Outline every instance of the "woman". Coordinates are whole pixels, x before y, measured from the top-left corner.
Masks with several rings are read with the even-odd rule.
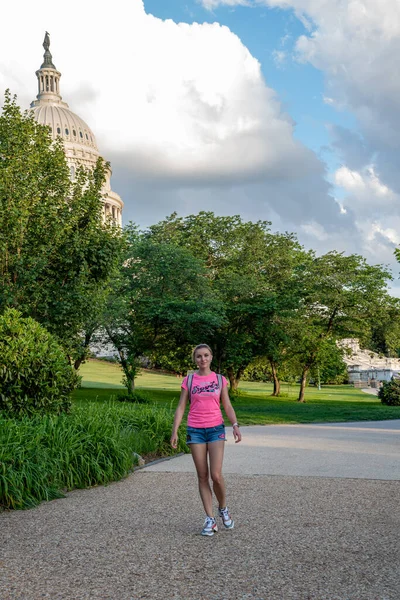
[[[189,445],[198,476],[199,490],[206,514],[206,520],[201,534],[205,536],[211,536],[219,530],[214,515],[212,493],[209,481],[209,472],[213,483],[213,489],[219,503],[219,513],[225,528],[232,529],[234,524],[227,507],[225,485],[222,473],[225,437],[225,429],[220,404],[222,402],[225,412],[233,427],[233,434],[236,443],[241,441],[241,434],[234,410],[229,398],[226,377],[218,376],[210,368],[213,357],[210,347],[205,344],[200,344],[194,349],[192,357],[199,370],[191,376],[187,376],[183,381],[180,399],[175,414],[171,439],[172,448],[177,448],[178,436],[178,430],[182,420],[188,399],[190,403],[187,432],[187,444]],[[187,388],[191,383],[191,391]]]

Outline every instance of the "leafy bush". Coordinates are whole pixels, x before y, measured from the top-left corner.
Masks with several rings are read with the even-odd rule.
[[[243,381],[264,382],[270,382],[272,378],[271,373],[271,368],[269,363],[266,359],[261,357],[262,358],[255,358],[246,368],[242,377]]]
[[[379,389],[378,396],[382,403],[386,405],[393,406],[400,406],[400,380],[396,379],[392,379],[391,381],[387,382],[383,382],[383,386]]]
[[[8,308],[0,318],[0,410],[16,416],[32,415],[36,413],[59,413],[68,411],[70,407],[70,393],[77,385],[79,379],[72,368],[68,363],[64,352],[52,335],[38,323],[30,318],[23,318],[17,310]]]
[[[62,497],[65,490],[103,484],[123,478],[130,472],[137,461],[137,454],[162,456],[171,454],[170,439],[174,411],[165,408],[141,406],[112,402],[106,403],[88,402],[81,406],[75,406],[71,414],[37,416],[29,418],[14,419],[0,415],[0,507],[17,509],[33,507],[42,501]],[[178,451],[187,451],[183,429],[179,437]]]
[[[149,404],[150,402],[150,398],[145,392],[139,391],[129,393],[125,394],[118,394],[116,397],[117,400],[123,402],[130,402],[140,404]]]

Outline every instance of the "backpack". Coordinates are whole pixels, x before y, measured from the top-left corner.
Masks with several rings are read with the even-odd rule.
[[[192,385],[194,374],[195,373],[192,373],[188,375],[187,383],[188,387],[188,394],[189,404],[191,401],[191,395]],[[222,392],[223,382],[221,374],[215,374],[217,375],[217,379],[220,392],[220,395]]]

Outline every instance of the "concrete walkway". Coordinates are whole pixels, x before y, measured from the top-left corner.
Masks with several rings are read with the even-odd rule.
[[[373,395],[378,396],[379,391],[378,389],[369,387],[370,388],[362,388],[361,391],[365,393]]]
[[[0,600],[140,600],[400,600],[400,579],[399,562],[400,492],[399,473],[400,421],[327,425],[280,426],[243,428],[244,441],[238,445],[227,442],[225,469],[229,501],[236,523],[235,530],[221,532],[209,539],[198,535],[204,518],[197,492],[197,483],[190,457],[180,457],[153,465],[136,472],[125,480],[108,486],[72,492],[64,499],[43,504],[31,511],[0,513]]]
[[[232,430],[227,428],[227,442],[225,451],[224,472],[245,475],[271,475],[352,478],[390,480],[400,480],[400,420],[351,423],[298,425],[252,426],[242,428],[243,439],[240,444],[233,444]],[[157,472],[193,472],[193,462],[189,454],[147,467],[146,471]]]

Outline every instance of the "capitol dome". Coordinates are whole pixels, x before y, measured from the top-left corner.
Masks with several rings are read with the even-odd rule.
[[[31,105],[33,113],[37,122],[50,127],[53,139],[61,136],[65,142],[78,144],[78,147],[88,146],[88,150],[93,149],[98,152],[95,136],[87,124],[78,116],[65,106],[54,104],[40,104],[36,102]]]
[[[100,155],[94,134],[84,120],[70,110],[68,104],[62,100],[60,93],[60,81],[61,73],[57,70],[52,61],[52,56],[49,49],[50,45],[49,35],[47,32],[42,46],[45,48],[44,61],[40,68],[36,73],[38,80],[38,90],[37,99],[31,103],[31,109],[37,122],[50,128],[51,134],[54,140],[61,137],[63,141],[67,162],[70,169],[70,176],[73,181],[75,177],[76,169],[80,166],[93,169]],[[123,203],[119,195],[111,190],[111,168],[106,168],[106,179],[103,190],[104,218],[111,217],[117,225],[122,225],[122,215]]]

